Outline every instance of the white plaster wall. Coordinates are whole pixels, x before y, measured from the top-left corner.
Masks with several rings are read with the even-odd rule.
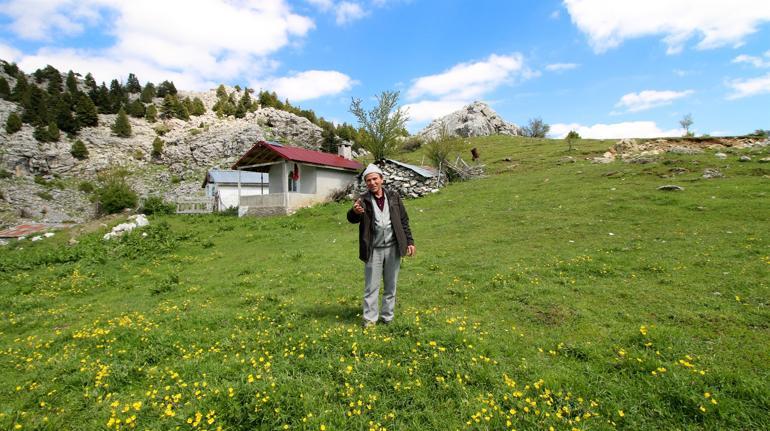
[[[316,182],[317,192],[321,197],[325,198],[331,194],[331,192],[344,188],[355,180],[355,173],[338,170],[328,169],[317,169]]]
[[[270,178],[269,193],[283,193],[283,184],[288,181],[288,177],[284,175],[283,170],[283,163],[278,163],[270,166],[269,177]]]
[[[315,166],[299,165],[300,170],[299,189],[299,193],[306,194],[315,194],[317,189],[316,173],[321,170],[316,168]]]
[[[219,192],[220,199],[219,208],[224,209],[234,206],[238,206],[238,186],[223,186],[219,185]],[[242,186],[241,189],[241,199],[246,196],[262,195],[262,187]],[[268,188],[264,187],[264,194],[268,193]]]

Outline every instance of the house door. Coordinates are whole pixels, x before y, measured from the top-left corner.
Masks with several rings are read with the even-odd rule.
[[[299,188],[299,182],[300,178],[298,165],[295,163],[291,172],[289,172],[288,179],[288,192],[298,192]]]

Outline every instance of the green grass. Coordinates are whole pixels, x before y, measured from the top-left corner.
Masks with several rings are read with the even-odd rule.
[[[560,163],[567,146],[561,141],[494,137],[474,139],[490,175],[478,180],[453,184],[436,194],[406,203],[417,245],[417,257],[403,261],[395,324],[361,330],[362,263],[357,260],[356,228],[344,220],[348,204],[328,204],[285,217],[262,219],[213,216],[151,218],[151,226],[115,242],[101,241],[102,231],[83,235],[71,246],[65,233],[37,243],[18,242],[0,250],[0,429],[156,429],[252,430],[257,429],[533,429],[770,429],[769,321],[770,210],[767,165],[737,162],[738,153],[767,157],[767,148],[740,151],[720,161],[709,152],[697,156],[665,155],[656,164],[593,164],[584,159],[603,153],[610,141],[579,141],[574,163]],[[706,167],[720,168],[725,178],[706,180],[700,176]],[[681,184],[683,192],[656,191],[663,184]],[[417,163],[422,155],[410,152],[401,158]],[[674,176],[672,168],[688,169]]]

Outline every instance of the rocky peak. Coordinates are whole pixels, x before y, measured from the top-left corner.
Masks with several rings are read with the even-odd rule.
[[[449,136],[467,137],[484,136],[499,134],[508,135],[521,135],[521,129],[514,124],[506,122],[491,108],[484,102],[477,101],[466,106],[459,110],[433,121],[424,129],[417,134],[427,139],[435,139],[439,137],[444,129]]]

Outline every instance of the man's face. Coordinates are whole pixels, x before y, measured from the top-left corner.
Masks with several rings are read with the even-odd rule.
[[[368,190],[373,193],[377,193],[380,191],[383,181],[382,177],[377,173],[369,173],[364,179]]]

